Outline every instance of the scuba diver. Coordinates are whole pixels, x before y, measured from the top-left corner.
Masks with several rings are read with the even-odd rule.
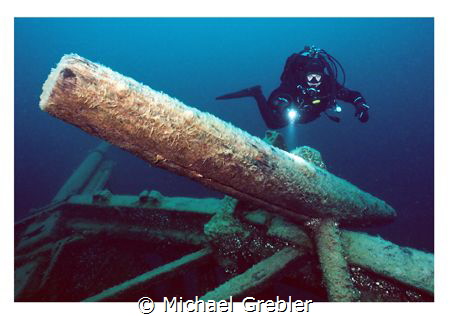
[[[323,113],[334,122],[339,122],[340,118],[330,114],[326,111],[341,112],[341,107],[335,103],[337,99],[353,104],[355,108],[355,115],[363,124],[369,120],[369,107],[362,95],[358,92],[345,88],[345,71],[338,61],[324,50],[313,46],[305,46],[304,50],[289,57],[286,62],[281,78],[281,85],[273,91],[267,102],[260,85],[217,97],[218,100],[246,97],[255,97],[261,114],[268,128],[273,129],[278,129],[286,126],[290,123],[306,124],[316,119]],[[343,74],[343,84],[338,83],[338,69],[338,65]]]

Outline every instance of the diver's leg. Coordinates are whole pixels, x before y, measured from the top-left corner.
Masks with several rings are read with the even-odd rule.
[[[281,121],[270,107],[266,100],[261,88],[262,87],[258,85],[235,92],[216,97],[217,100],[222,100],[238,98],[247,97],[253,97],[256,101],[262,117],[266,124],[269,129],[277,129],[282,127],[286,125],[285,122]]]
[[[249,97],[255,96],[258,92],[262,94],[261,90],[261,86],[257,85],[258,86],[255,86],[248,88],[231,93],[227,94],[217,97],[215,98],[218,100],[232,99],[236,98]]]
[[[284,121],[280,119],[279,114],[274,111],[270,106],[266,100],[260,87],[261,86],[256,86],[259,88],[253,90],[253,96],[256,101],[262,117],[266,124],[269,129],[278,129],[283,127],[286,125]]]

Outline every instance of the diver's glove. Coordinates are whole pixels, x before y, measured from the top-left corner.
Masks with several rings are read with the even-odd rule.
[[[281,94],[271,101],[273,106],[285,108],[289,106],[292,102],[292,98],[290,95],[286,94]]]
[[[368,114],[369,107],[362,99],[360,100],[358,100],[355,104],[355,115],[358,119],[360,122],[365,123],[369,120],[369,112]]]

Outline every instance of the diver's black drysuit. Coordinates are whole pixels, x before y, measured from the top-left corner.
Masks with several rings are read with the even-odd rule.
[[[215,99],[227,99],[251,96],[256,99],[261,114],[268,128],[275,129],[285,127],[290,121],[287,114],[288,110],[295,109],[299,115],[294,122],[303,124],[310,122],[318,118],[323,111],[332,120],[338,122],[339,118],[329,115],[325,111],[336,107],[336,100],[352,103],[356,110],[355,114],[361,122],[365,123],[368,119],[368,107],[365,100],[359,92],[347,89],[342,85],[338,83],[332,69],[326,68],[330,66],[320,59],[302,55],[302,52],[291,55],[287,60],[281,78],[281,83],[279,87],[272,92],[268,100],[265,99],[260,86],[256,86],[233,93],[224,95]],[[307,75],[311,73],[321,73],[321,83],[317,87],[312,87],[308,84]]]

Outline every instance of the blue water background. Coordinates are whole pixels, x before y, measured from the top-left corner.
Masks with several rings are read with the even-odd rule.
[[[391,204],[399,213],[397,220],[391,224],[366,230],[399,244],[433,252],[434,192],[434,128],[433,124],[434,108],[434,21],[430,18],[227,18],[75,19],[21,19],[15,21],[15,221],[25,217],[29,209],[47,204],[67,178],[99,140],[41,111],[38,106],[43,84],[51,70],[65,53],[76,53],[177,98],[189,105],[210,113],[262,138],[266,128],[254,101],[250,98],[216,102],[215,96],[257,84],[262,85],[266,96],[279,85],[279,77],[288,56],[301,50],[305,44],[314,44],[325,49],[342,63],[347,73],[347,87],[362,92],[371,107],[369,123],[363,125],[353,117],[353,106],[343,103],[342,123],[337,124],[323,117],[312,123],[296,127],[292,135],[283,128],[290,149],[305,144],[320,151],[330,171]],[[223,197],[221,193],[215,192],[187,179],[153,167],[124,151],[115,148],[110,154],[118,163],[108,186],[117,194],[138,194],[144,189],[155,189],[168,196]]]

